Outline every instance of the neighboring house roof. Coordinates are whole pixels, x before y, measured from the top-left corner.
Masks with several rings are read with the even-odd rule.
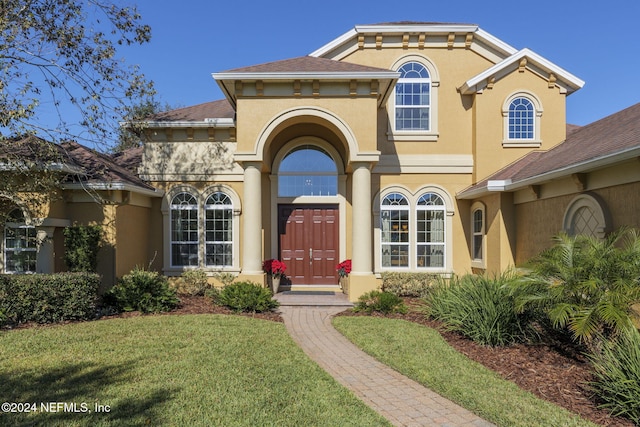
[[[585,126],[576,129],[569,133],[565,141],[546,151],[535,151],[530,153],[485,179],[459,193],[458,198],[473,198],[491,191],[513,191],[529,185],[539,184],[549,180],[576,173],[580,173],[608,166],[626,160],[640,156],[640,102],[628,108]]]

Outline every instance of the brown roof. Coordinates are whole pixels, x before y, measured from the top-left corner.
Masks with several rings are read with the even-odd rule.
[[[536,151],[528,154],[489,177],[466,189],[462,193],[484,188],[490,180],[504,180],[509,179],[514,182],[532,178],[605,157],[631,149],[640,147],[640,102],[626,109],[585,126],[577,128],[570,132],[564,142],[544,152]]]
[[[331,59],[306,56],[294,58],[277,61],[224,71],[220,74],[231,73],[277,73],[300,72],[313,72],[326,73],[337,72],[347,73],[351,72],[356,73],[379,72],[393,72],[387,69],[365,66]]]
[[[155,121],[159,122],[168,121],[202,121],[206,118],[234,118],[235,112],[230,103],[225,99],[216,101],[209,102],[193,106],[182,108],[156,114],[147,118],[148,121]]]
[[[60,143],[68,164],[79,168],[83,171],[82,175],[69,176],[66,182],[71,183],[83,182],[90,183],[117,183],[135,186],[148,190],[154,190],[154,188],[138,177],[132,170],[137,169],[136,161],[141,161],[141,149],[132,149],[129,153],[125,153],[120,156],[116,156],[116,160],[119,157],[123,164],[119,164],[111,156],[95,151],[73,141]]]

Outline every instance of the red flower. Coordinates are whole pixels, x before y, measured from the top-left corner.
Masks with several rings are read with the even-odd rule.
[[[271,259],[263,261],[263,271],[266,273],[275,277],[279,277],[284,276],[284,272],[286,271],[286,267],[285,263],[279,260],[275,259]]]
[[[352,262],[350,259],[346,259],[348,260],[343,261],[336,266],[336,269],[340,277],[343,277],[348,276],[352,269]]]

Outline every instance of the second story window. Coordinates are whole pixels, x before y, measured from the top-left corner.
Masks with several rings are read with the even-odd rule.
[[[525,140],[534,139],[535,135],[535,121],[534,107],[531,101],[523,96],[516,98],[510,103],[508,115],[508,138],[512,140]]]
[[[395,131],[429,131],[431,128],[430,123],[431,93],[431,80],[428,70],[421,64],[417,62],[408,62],[402,66],[399,70],[401,74],[396,86],[395,103]]]

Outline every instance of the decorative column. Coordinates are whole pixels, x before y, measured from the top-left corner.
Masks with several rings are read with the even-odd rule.
[[[351,164],[353,169],[352,183],[352,275],[357,276],[361,275],[372,276],[372,217],[371,194],[371,162],[355,162]],[[371,284],[375,289],[375,282]]]
[[[54,273],[54,257],[53,234],[56,227],[37,227],[36,230],[37,251],[36,260],[36,271],[39,273]]]
[[[263,276],[262,265],[262,205],[261,201],[262,197],[261,190],[261,162],[247,162],[243,163],[244,171],[243,221],[242,258],[242,276]]]

